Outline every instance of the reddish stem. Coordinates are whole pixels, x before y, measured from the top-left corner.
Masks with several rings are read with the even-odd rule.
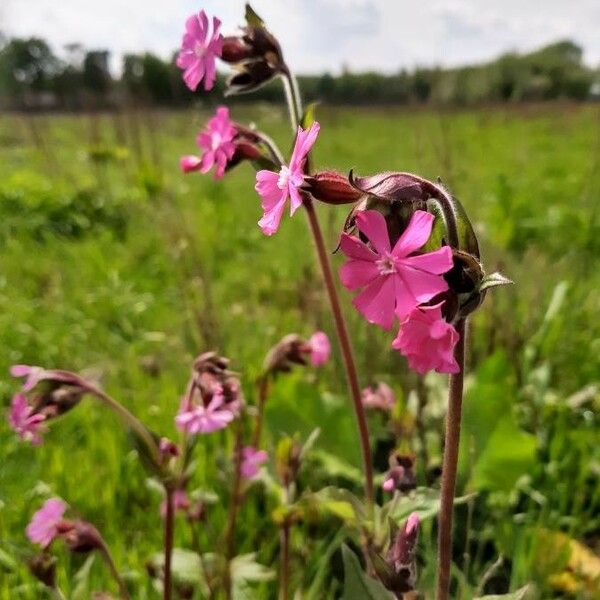
[[[166,510],[164,530],[164,564],[163,587],[163,600],[171,600],[172,596],[172,573],[171,569],[174,529],[174,518],[173,489],[169,486],[165,486],[166,500]]]
[[[450,375],[449,382],[449,394],[442,473],[440,511],[438,525],[438,562],[437,600],[447,600],[449,592],[451,563],[452,557],[452,528],[454,499],[459,449],[463,390],[463,381],[465,357],[465,320],[461,319],[455,327],[460,337],[453,353],[460,369],[458,373]]]
[[[304,206],[307,212],[311,231],[313,236],[329,299],[342,355],[345,366],[347,380],[353,403],[358,427],[361,446],[365,479],[365,495],[368,503],[372,504],[374,499],[373,476],[371,457],[371,450],[365,413],[361,398],[361,393],[352,348],[340,303],[322,233],[314,206],[311,197],[304,195]]]

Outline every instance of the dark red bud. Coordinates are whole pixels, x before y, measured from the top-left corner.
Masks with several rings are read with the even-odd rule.
[[[316,199],[323,202],[334,205],[355,203],[363,196],[362,192],[350,184],[347,177],[334,171],[323,171],[305,179],[305,189]]]
[[[27,562],[27,564],[30,571],[34,577],[35,577],[45,585],[50,588],[56,588],[56,567],[57,561],[56,557],[46,553],[43,553],[35,556]]]
[[[63,533],[62,536],[70,551],[77,553],[88,553],[96,549],[100,549],[105,545],[99,532],[94,526],[87,522],[83,521],[75,521],[71,523],[71,528]]]
[[[242,38],[235,36],[228,36],[223,39],[222,53],[220,58],[227,63],[237,63],[248,59],[252,54],[252,50],[250,46],[244,42]]]

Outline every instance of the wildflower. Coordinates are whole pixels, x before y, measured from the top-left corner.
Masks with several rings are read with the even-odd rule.
[[[221,178],[224,174],[227,164],[233,157],[235,150],[235,145],[233,141],[236,135],[236,129],[229,117],[229,109],[224,106],[220,106],[213,117],[209,120],[204,128],[197,137],[197,146],[204,151],[202,156],[185,156],[180,159],[181,170],[185,173],[198,170],[203,173],[207,173],[216,164],[215,179]]]
[[[459,338],[457,331],[442,316],[441,308],[442,303],[431,306],[423,306],[416,308],[403,320],[398,335],[391,345],[407,358],[410,368],[422,374],[432,369],[440,373],[455,373],[459,372],[459,366],[454,357],[453,350]]]
[[[207,434],[225,428],[235,417],[234,411],[226,403],[221,386],[217,386],[213,392],[209,401],[205,405],[203,402],[197,405],[188,406],[186,397],[184,398],[178,414],[175,419],[175,423],[179,429],[193,435],[200,433]]]
[[[331,345],[328,337],[323,331],[318,331],[313,334],[308,341],[308,346],[310,350],[310,359],[313,366],[320,366],[324,364],[328,361],[331,351]]]
[[[412,512],[409,516],[403,527],[398,531],[388,552],[386,557],[386,561],[394,575],[387,583],[386,587],[399,594],[401,598],[405,593],[413,591],[415,587],[417,574],[416,555],[417,540],[420,524],[420,519],[418,513]]]
[[[62,522],[62,518],[67,508],[67,504],[61,498],[53,498],[46,501],[42,508],[35,513],[26,529],[26,533],[31,542],[41,545],[43,548],[47,548],[60,533],[59,526]]]
[[[176,62],[178,67],[184,70],[183,79],[190,90],[195,91],[200,83],[204,78],[204,88],[207,92],[213,87],[216,77],[215,59],[222,54],[223,38],[219,31],[221,23],[218,18],[213,17],[212,24],[212,34],[209,30],[209,19],[203,10],[191,16],[186,21],[186,31],[183,36],[181,48]]]
[[[367,408],[376,409],[388,412],[394,408],[396,404],[396,398],[394,393],[390,386],[385,383],[379,382],[376,387],[372,386],[366,388],[362,390],[361,395],[363,405]]]
[[[70,551],[76,553],[88,553],[98,549],[102,549],[105,545],[100,532],[91,524],[85,521],[79,520],[65,522],[58,527],[60,534]]]
[[[21,377],[25,378],[22,388],[23,393],[30,391],[41,381],[45,378],[46,370],[41,367],[21,364],[11,366],[10,373],[13,377]]]
[[[190,508],[191,504],[190,500],[185,490],[181,489],[175,489],[172,494],[172,500],[173,508],[174,512],[180,511],[185,512]],[[162,518],[165,518],[167,513],[167,503],[166,499],[161,503],[160,510],[160,514]]]
[[[259,472],[260,466],[268,460],[268,455],[266,451],[262,450],[258,450],[251,446],[242,447],[241,477],[248,480],[255,478]]]
[[[414,253],[426,243],[431,233],[434,217],[429,213],[418,210],[414,213],[408,225],[392,249],[384,218],[379,212],[369,210],[357,214],[356,221],[359,231],[368,238],[370,245],[343,232],[340,247],[349,259],[341,268],[340,274],[343,285],[351,290],[366,288],[352,300],[354,305],[369,322],[377,324],[386,329],[391,329],[395,313],[399,318],[404,318],[418,305],[429,300],[439,293],[448,289],[448,285],[440,275],[452,268],[452,251],[447,245],[435,251],[418,255]]]
[[[264,235],[273,235],[277,230],[288,198],[290,198],[290,217],[303,204],[300,189],[304,182],[304,169],[307,156],[315,142],[321,126],[315,121],[307,131],[299,127],[289,165],[283,165],[278,173],[267,170],[262,170],[257,173],[255,188],[262,200],[263,216],[258,223]]]
[[[402,454],[395,452],[389,457],[389,468],[382,486],[383,490],[390,492],[396,489],[404,493],[408,492],[416,487],[416,475],[414,470],[415,462],[414,456]]]
[[[42,443],[42,438],[40,434],[45,430],[45,416],[42,414],[33,414],[33,408],[29,404],[24,394],[18,392],[12,399],[8,420],[11,427],[19,436],[22,439],[30,442],[34,445],[38,445]]]

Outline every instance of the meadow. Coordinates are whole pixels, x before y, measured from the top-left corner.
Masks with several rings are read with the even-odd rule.
[[[516,283],[491,294],[471,322],[458,495],[463,498],[456,512],[457,599],[504,592],[533,583],[540,597],[600,598],[600,446],[598,437],[600,398],[600,105],[550,103],[473,109],[385,108],[376,110],[318,107],[322,131],[314,151],[314,165],[367,175],[386,170],[411,171],[433,180],[439,176],[466,207],[479,237],[488,271],[500,269]],[[174,419],[194,355],[217,348],[241,375],[247,401],[256,399],[254,384],[267,350],[287,332],[309,335],[318,328],[335,337],[304,214],[284,220],[280,234],[266,239],[255,224],[261,215],[252,168],[243,163],[218,184],[209,176],[180,174],[178,156],[195,151],[195,135],[211,111],[202,109],[186,112],[131,110],[107,114],[0,116],[0,379],[0,395],[6,407],[18,385],[7,372],[17,362],[85,372],[154,428],[175,439]],[[113,415],[89,401],[56,422],[40,448],[20,443],[2,420],[0,433],[0,599],[45,597],[24,564],[32,549],[23,532],[30,516],[50,493],[61,496],[102,530],[117,562],[141,599],[156,597],[148,564],[161,547],[160,492],[153,486]],[[282,435],[298,433],[304,441],[317,427],[321,430],[300,481],[306,489],[333,483],[360,490],[360,452],[336,344],[331,362],[319,372],[298,369],[277,381],[266,409],[266,444],[271,450]],[[419,452],[418,482],[436,487],[440,466],[446,378],[432,373],[420,382],[387,340],[352,311],[349,294],[341,289],[363,385],[385,380],[399,398],[394,420],[400,447]],[[340,589],[344,515],[319,515],[297,527],[292,540],[292,582],[305,599],[334,598]],[[199,543],[208,549],[225,522],[228,483],[226,438],[218,432],[201,440],[191,489],[208,504],[209,525],[200,529]],[[270,497],[257,485],[243,509],[236,536],[239,552],[257,552],[257,562],[272,567],[277,557],[277,538],[268,533],[274,518]],[[70,598],[81,599],[111,585],[100,565],[60,550],[59,577]],[[290,128],[284,109],[267,105],[233,106],[232,115],[240,122],[256,121],[285,148]],[[424,519],[419,544],[420,590],[432,590],[435,577],[435,523]],[[395,442],[377,414],[369,420],[378,475],[387,470],[387,453]],[[346,207],[318,207],[329,247],[334,251],[347,212]],[[239,592],[239,598],[274,598],[277,585],[266,580]],[[190,529],[179,519],[175,545],[190,545]],[[435,514],[433,499],[417,496],[415,506]]]

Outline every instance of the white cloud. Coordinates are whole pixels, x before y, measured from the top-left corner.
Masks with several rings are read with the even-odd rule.
[[[596,0],[577,0],[577,4],[563,0],[453,0],[424,2],[412,0],[254,0],[254,6],[282,41],[289,62],[300,72],[338,71],[343,64],[355,69],[381,69],[392,71],[416,65],[459,64],[486,60],[508,50],[528,50],[560,38],[570,37],[584,46],[586,60],[592,64],[600,63],[600,2]],[[79,41],[89,48],[109,48],[115,55],[114,64],[124,52],[152,51],[166,57],[177,47],[185,17],[201,7],[223,19],[225,31],[234,29],[243,19],[243,0],[59,0],[2,0],[0,28],[10,35],[37,35],[47,38],[57,50],[67,43]]]

